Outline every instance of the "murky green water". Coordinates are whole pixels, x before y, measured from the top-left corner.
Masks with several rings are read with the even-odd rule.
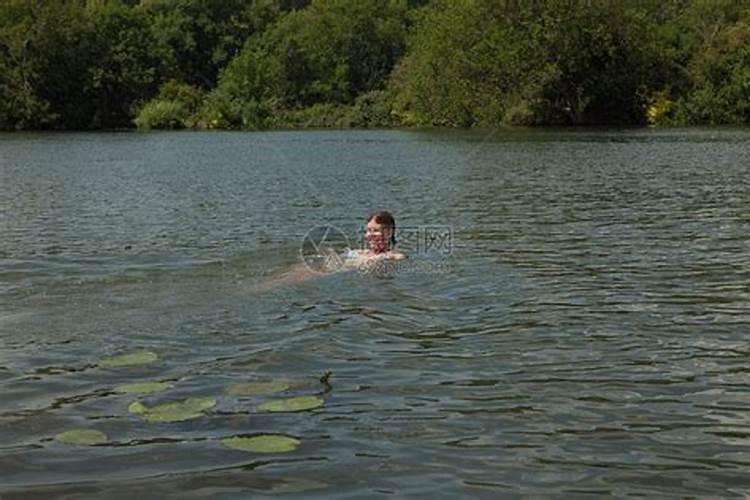
[[[301,132],[245,134],[128,134],[0,135],[0,497],[7,498],[239,498],[287,495],[301,498],[563,496],[744,497],[750,494],[750,130],[594,131],[527,132]],[[299,248],[308,229],[329,223],[357,242],[364,214],[381,206],[393,210],[400,228],[413,230],[408,265],[379,275],[342,272],[294,283],[277,278],[300,263]],[[151,406],[189,398],[215,399],[217,405],[184,422],[150,422],[127,409],[136,400]],[[295,451],[265,454],[228,449],[221,440],[264,433],[281,433],[301,442]],[[260,406],[276,398],[322,396],[324,406],[303,412],[265,412]],[[73,429],[94,429],[109,436],[106,445],[77,446],[54,441],[56,434]],[[233,384],[281,380],[290,387],[281,394],[239,396],[226,392]],[[98,367],[101,359],[143,350],[158,354],[157,362],[123,367]],[[114,387],[141,382],[167,382],[171,390],[143,396],[116,393]]]

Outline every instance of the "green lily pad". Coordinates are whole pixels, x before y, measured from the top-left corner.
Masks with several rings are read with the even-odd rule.
[[[137,401],[132,403],[128,406],[128,411],[131,413],[138,414],[142,414],[146,412],[147,408],[146,406],[141,403]]]
[[[302,396],[293,398],[270,401],[259,406],[260,411],[273,412],[290,412],[303,411],[321,407],[324,403],[322,398],[315,396]]]
[[[140,414],[148,422],[175,422],[188,420],[201,417],[204,411],[214,407],[217,400],[209,398],[190,398],[186,400],[164,404],[151,407],[147,407],[141,403],[135,402],[129,405],[128,409],[131,413]]]
[[[284,435],[272,435],[261,435],[249,437],[235,437],[222,440],[222,444],[230,449],[260,453],[281,453],[295,450],[300,444],[300,440]]]
[[[287,390],[291,387],[288,383],[279,381],[270,381],[266,382],[256,382],[244,383],[233,385],[227,388],[226,393],[231,396],[246,396],[267,395],[282,392]]]
[[[123,394],[151,394],[165,391],[174,387],[174,385],[166,382],[162,383],[158,382],[152,383],[138,383],[121,385],[114,388],[114,391]]]
[[[61,443],[77,445],[93,445],[102,444],[108,442],[108,437],[103,433],[99,431],[88,429],[76,429],[57,434],[54,439]]]
[[[152,363],[158,360],[158,356],[156,353],[149,351],[139,351],[111,358],[103,359],[98,363],[100,367],[115,367],[135,365]]]

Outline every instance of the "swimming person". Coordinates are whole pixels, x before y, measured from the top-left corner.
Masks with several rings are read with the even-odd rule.
[[[377,262],[388,260],[398,261],[406,259],[406,255],[394,249],[396,242],[395,234],[396,230],[395,219],[389,211],[378,211],[370,214],[367,218],[365,233],[368,248],[359,250],[349,250],[345,256],[344,267],[349,268],[355,267],[361,270],[368,270]]]
[[[341,255],[336,254],[330,249],[331,253],[322,256],[325,263],[321,270],[311,268],[307,262],[293,266],[290,270],[254,286],[254,291],[263,291],[291,284],[300,283],[329,272],[357,270],[361,272],[371,272],[382,271],[385,261],[400,261],[406,259],[406,255],[394,249],[396,241],[395,236],[396,228],[395,219],[388,211],[378,211],[368,215],[365,233],[367,248],[361,249],[350,249]]]

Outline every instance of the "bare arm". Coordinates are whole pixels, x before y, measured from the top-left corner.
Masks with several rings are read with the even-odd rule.
[[[319,277],[324,274],[347,269],[347,262],[346,258],[331,251],[325,254],[325,258],[310,264],[304,263],[293,265],[291,269],[281,274],[277,275],[258,285],[255,289],[260,291],[264,291],[275,288],[304,282]]]
[[[290,270],[278,275],[274,276],[269,279],[262,282],[253,287],[254,291],[262,292],[285,286],[304,282],[321,276],[321,274],[312,270],[307,266],[303,264],[295,264]]]

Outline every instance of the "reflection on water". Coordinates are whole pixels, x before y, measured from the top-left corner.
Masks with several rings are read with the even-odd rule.
[[[750,319],[749,131],[740,130],[548,130],[544,131],[303,132],[248,134],[132,134],[0,135],[0,492],[3,498],[121,496],[173,498],[291,494],[299,497],[404,496],[747,496],[750,489],[750,352],[745,338]],[[384,206],[393,211],[400,227],[448,226],[454,231],[449,253],[412,252],[407,266],[381,273],[339,272],[298,280],[277,280],[299,262],[300,242],[310,228],[329,223],[356,238],[366,212]],[[290,380],[289,396],[321,395],[325,406],[307,412],[265,413],[258,406],[276,396],[232,396],[225,390],[236,383]],[[135,399],[154,404],[190,398],[215,398],[218,405],[200,418],[170,423],[149,423],[126,409]],[[251,454],[222,447],[224,437],[280,432],[302,441],[291,453]],[[105,446],[73,447],[53,441],[55,434],[80,427],[102,431],[111,439]],[[116,368],[98,367],[99,360],[142,349],[159,353],[156,363]],[[116,385],[155,381],[175,385],[166,393],[143,396],[116,394]],[[329,370],[329,385],[319,380]]]

